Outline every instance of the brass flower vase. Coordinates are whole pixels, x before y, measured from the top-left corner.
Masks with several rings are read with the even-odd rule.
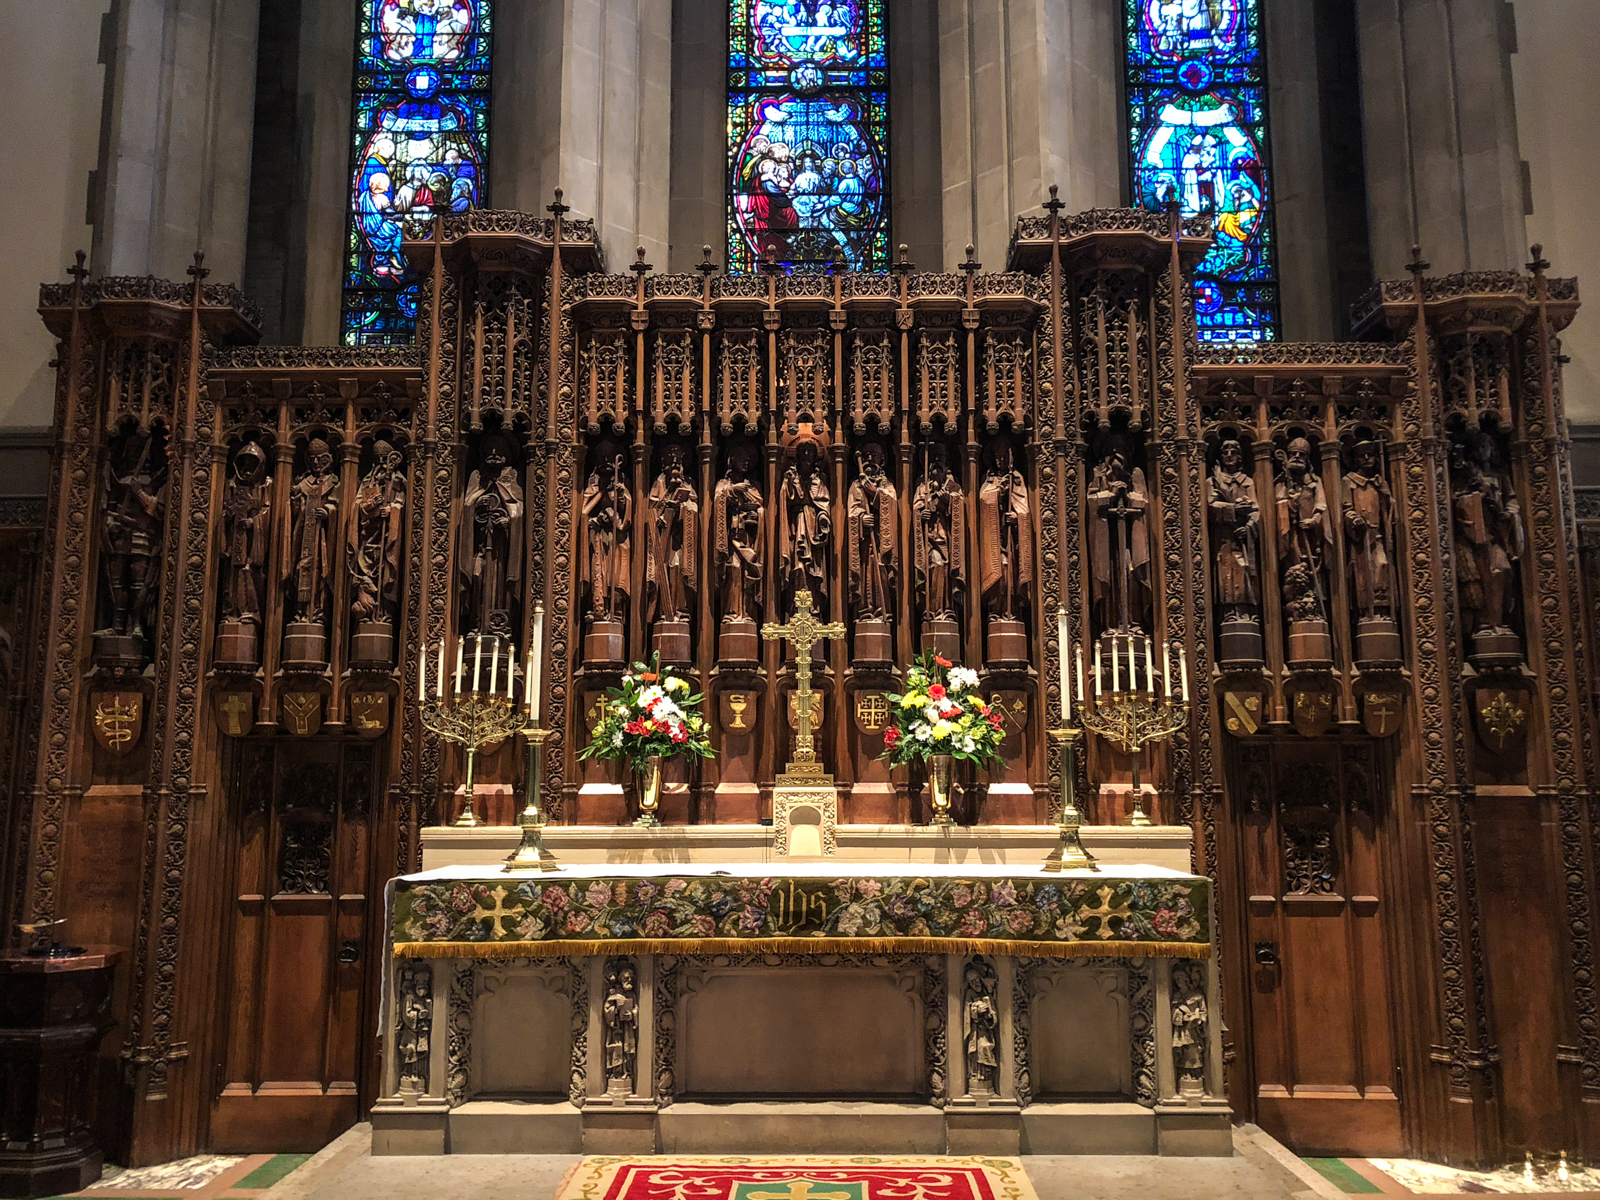
[[[933,754],[928,760],[930,798],[932,811],[931,824],[937,827],[951,827],[955,823],[951,814],[952,794],[953,756],[948,754]]]
[[[653,755],[648,758],[646,769],[640,780],[640,812],[635,824],[641,827],[654,828],[660,825],[658,814],[663,785],[663,758],[658,755]]]

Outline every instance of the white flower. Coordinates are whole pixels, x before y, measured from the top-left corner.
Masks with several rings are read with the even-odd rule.
[[[950,670],[948,678],[950,689],[957,691],[976,689],[979,685],[979,677],[975,670],[963,667],[955,667]]]
[[[972,738],[967,737],[962,740],[961,747],[962,751],[966,753],[971,753],[975,751],[975,744]]]
[[[930,724],[938,722],[943,719],[942,705],[936,703],[932,703],[924,708],[923,713],[925,718]]]
[[[649,709],[658,701],[665,699],[665,693],[659,685],[652,685],[640,691],[639,702],[642,707]]]
[[[612,740],[613,746],[620,747],[623,743],[623,731],[619,730],[613,733]]]
[[[925,725],[920,725],[915,728],[913,735],[917,740],[924,741],[930,740],[931,732],[929,728]]]

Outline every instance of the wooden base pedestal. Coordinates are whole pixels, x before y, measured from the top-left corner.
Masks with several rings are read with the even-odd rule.
[[[618,663],[624,662],[626,654],[623,623],[617,621],[594,621],[584,637],[584,660],[585,664]]]
[[[990,621],[988,631],[987,664],[992,665],[1027,663],[1028,658],[1028,644],[1025,624],[1018,620],[995,618]]]

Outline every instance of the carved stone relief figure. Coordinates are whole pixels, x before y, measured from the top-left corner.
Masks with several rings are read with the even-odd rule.
[[[1215,598],[1220,610],[1220,656],[1223,661],[1260,662],[1264,656],[1260,621],[1260,513],[1254,480],[1246,469],[1240,441],[1230,437],[1222,442],[1208,484],[1207,500],[1213,550]]]
[[[1525,535],[1520,506],[1511,480],[1503,468],[1495,437],[1480,430],[1452,448],[1452,485],[1458,582],[1463,616],[1474,643],[1473,658],[1482,665],[1512,665],[1521,660],[1520,639],[1510,625],[1517,598],[1517,566],[1525,550]]]
[[[626,482],[626,455],[614,442],[601,442],[594,451],[593,467],[583,494],[582,507],[584,525],[580,574],[589,629],[585,639],[585,660],[619,662],[624,658],[624,620],[631,592],[631,537],[633,496]]]
[[[1175,964],[1172,974],[1172,1050],[1179,1095],[1199,1095],[1205,1092],[1205,1068],[1208,1012],[1205,994],[1203,966],[1187,960]]]
[[[821,455],[822,442],[808,426],[803,429],[790,445],[790,463],[782,477],[779,564],[785,619],[793,616],[795,592],[809,590],[813,598],[813,611],[827,614],[828,568],[832,532],[831,495]]]
[[[1282,470],[1275,486],[1279,567],[1285,617],[1290,625],[1286,657],[1291,661],[1328,662],[1332,657],[1332,642],[1329,630],[1325,568],[1326,553],[1332,542],[1332,529],[1324,487],[1314,467],[1312,449],[1308,439],[1295,436],[1278,456]]]
[[[885,456],[881,444],[866,441],[857,452],[857,475],[847,493],[847,545],[850,609],[855,625],[855,659],[862,661],[887,661],[893,658],[892,631],[895,591],[900,569],[898,494],[885,471]]]
[[[604,1029],[604,1066],[609,1092],[625,1096],[634,1094],[637,1064],[639,1003],[636,968],[630,959],[610,959],[605,968],[605,994],[602,1010]]]
[[[485,435],[480,446],[480,465],[470,474],[464,495],[457,556],[458,568],[463,574],[462,630],[512,636],[513,608],[520,596],[523,564],[524,496],[513,465],[518,454],[515,439],[505,431],[495,430]]]
[[[716,484],[713,505],[713,555],[720,605],[719,658],[727,660],[754,660],[758,654],[757,620],[761,617],[761,588],[766,560],[764,503],[759,484],[753,477],[760,455],[749,442],[735,442],[728,451],[726,475]]]
[[[689,617],[693,596],[699,589],[700,519],[699,499],[686,470],[684,447],[671,443],[662,452],[662,468],[648,496],[647,557],[645,588],[646,620],[654,625],[654,646],[666,661],[686,661],[690,658]]]
[[[998,1052],[999,1032],[997,988],[998,979],[995,967],[980,956],[976,956],[967,964],[964,974],[964,989],[962,1001],[962,1028],[968,1091],[973,1094],[992,1095],[998,1091],[999,1077]]]
[[[270,513],[270,485],[266,478],[266,455],[255,441],[249,440],[234,454],[233,474],[223,500],[223,557],[225,562],[221,605],[222,625],[217,641],[217,661],[244,665],[259,663],[259,632],[262,621],[264,594],[264,570],[271,538]]]
[[[1103,630],[1146,630],[1150,609],[1148,511],[1150,502],[1143,469],[1131,466],[1131,448],[1127,437],[1117,434],[1106,440],[1088,486],[1088,505],[1092,523],[1089,544],[1092,579],[1092,596],[1098,622]]]
[[[989,444],[985,476],[978,495],[980,590],[989,628],[988,661],[993,662],[1014,662],[1027,660],[1026,626],[1021,619],[1034,578],[1031,504],[1025,477],[1018,466],[1015,440],[1003,432]]]
[[[353,516],[348,525],[346,555],[351,581],[351,605],[357,624],[351,656],[355,662],[392,662],[393,632],[399,604],[401,542],[406,496],[403,455],[385,439],[374,441],[372,465],[358,486]]]
[[[923,477],[913,495],[914,533],[914,563],[918,605],[923,613],[923,646],[958,661],[960,648],[958,618],[956,607],[966,583],[966,515],[960,483],[950,471],[947,448],[937,441],[927,446]]]
[[[396,986],[398,1015],[396,1048],[399,1067],[398,1090],[401,1095],[425,1095],[430,1085],[431,1031],[433,1020],[432,967],[421,961],[403,963],[397,972]]]
[[[1367,439],[1353,446],[1354,468],[1342,477],[1342,512],[1353,602],[1357,620],[1356,656],[1359,661],[1396,661],[1401,654],[1396,616],[1392,556],[1394,520],[1394,500],[1382,467],[1380,445]]]
[[[333,560],[330,551],[338,525],[339,477],[332,469],[333,456],[326,441],[318,437],[310,442],[307,452],[307,470],[294,480],[290,495],[291,526],[290,547],[284,563],[288,624],[285,637],[284,659],[291,662],[325,662],[327,658],[326,622],[331,604]]]
[[[100,533],[108,599],[105,608],[108,620],[96,637],[96,653],[116,657],[140,657],[148,651],[148,640],[155,618],[165,515],[164,457],[152,432],[136,431],[129,434],[107,465]]]

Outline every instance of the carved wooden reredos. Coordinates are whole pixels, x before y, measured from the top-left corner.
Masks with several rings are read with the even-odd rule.
[[[852,630],[826,647],[820,751],[841,782],[840,824],[922,820],[920,782],[883,768],[878,700],[924,643],[979,669],[1010,720],[1006,771],[966,778],[958,814],[970,823],[1039,824],[1057,796],[1057,609],[1087,654],[1113,628],[1186,647],[1195,703],[1188,726],[1151,763],[1161,822],[1193,827],[1197,868],[1220,880],[1234,986],[1244,986],[1242,897],[1230,894],[1252,808],[1233,748],[1270,737],[1370,744],[1372,810],[1418,814],[1394,860],[1417,881],[1416,929],[1446,962],[1426,1037],[1455,1097],[1477,1093],[1484,995],[1467,797],[1478,787],[1527,787],[1550,802],[1569,901],[1560,935],[1592,980],[1596,842],[1590,664],[1560,386],[1559,334],[1577,310],[1576,284],[1543,273],[1414,278],[1380,285],[1355,316],[1361,341],[1333,344],[1198,344],[1186,274],[1210,245],[1207,224],[1134,209],[1021,218],[1003,270],[816,274],[604,272],[590,221],[481,210],[442,219],[404,251],[420,282],[415,346],[392,350],[256,347],[253,308],[232,288],[107,278],[44,287],[40,309],[61,345],[40,663],[11,910],[41,919],[63,910],[71,807],[89,786],[142,787],[153,830],[141,872],[133,1060],[152,1097],[174,1064],[174,990],[204,856],[229,846],[222,798],[239,746],[262,738],[375,738],[380,876],[417,866],[419,827],[450,820],[461,765],[414,718],[419,647],[490,625],[526,648],[536,603],[544,606],[548,805],[555,821],[614,824],[630,816],[615,773],[578,759],[594,702],[630,662],[660,649],[697,675],[723,756],[683,775],[678,821],[755,821],[789,753],[791,667],[780,644],[741,641],[742,621],[785,620],[806,552],[821,615]],[[1142,485],[1145,548],[1125,620],[1102,592],[1097,504],[1119,472]],[[522,504],[494,598],[472,599],[470,480]],[[1092,820],[1113,824],[1127,759],[1090,737],[1077,792]],[[1592,983],[1571,990],[1581,1087],[1600,1095],[1600,1029]],[[113,692],[141,698],[139,738],[114,752],[90,736],[97,703]],[[1280,800],[1289,847],[1314,842],[1317,818]],[[521,785],[518,752],[481,761],[479,781]],[[786,524],[804,503],[828,518],[803,544]],[[659,481],[683,498],[658,528]]]

